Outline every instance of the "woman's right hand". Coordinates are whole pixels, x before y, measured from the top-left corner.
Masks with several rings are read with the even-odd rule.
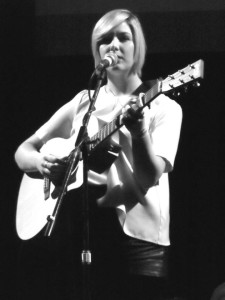
[[[51,150],[49,151],[47,150],[42,152],[40,151],[44,144],[38,137],[34,134],[21,144],[18,148],[15,154],[15,159],[20,169],[26,173],[30,173],[32,178],[32,173],[39,177],[36,173],[38,172],[42,177],[46,177],[50,179],[55,185],[61,184],[65,174],[66,170],[67,164],[66,160],[67,156],[60,156],[60,158],[55,155],[49,154]]]
[[[66,158],[62,158],[60,159],[50,154],[40,154],[40,159],[38,159],[37,164],[37,168],[41,174],[45,177],[49,178],[54,184],[55,185],[59,185],[61,184],[65,174],[67,165]]]

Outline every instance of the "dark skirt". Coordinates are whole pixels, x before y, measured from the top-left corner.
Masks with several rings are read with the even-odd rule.
[[[143,275],[155,277],[166,277],[168,272],[168,247],[141,240],[125,235],[123,241],[124,255],[128,270],[129,274],[139,275]]]

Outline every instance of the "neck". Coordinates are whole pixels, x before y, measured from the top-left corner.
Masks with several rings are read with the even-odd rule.
[[[111,92],[115,95],[119,96],[124,95],[128,95],[132,94],[134,90],[138,88],[138,87],[142,82],[138,75],[136,74],[131,74],[125,78],[121,76],[108,76],[107,85]]]

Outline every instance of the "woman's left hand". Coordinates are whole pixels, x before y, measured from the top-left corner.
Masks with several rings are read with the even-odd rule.
[[[145,111],[137,109],[141,107],[141,98],[145,95],[142,93],[140,93],[138,98],[136,98],[132,99],[130,103],[124,107],[122,111],[123,117],[123,122],[126,127],[130,132],[132,137],[135,138],[141,136],[143,136],[148,130],[146,125],[145,123],[144,112]]]

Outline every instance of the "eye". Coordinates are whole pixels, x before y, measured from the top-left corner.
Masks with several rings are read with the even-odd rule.
[[[119,35],[118,33],[118,38],[121,42],[130,41],[132,40],[132,36],[128,33],[120,33]]]
[[[113,35],[105,35],[107,36],[103,36],[98,42],[98,44],[99,46],[103,44],[107,44],[106,45],[111,43],[112,39],[113,39]]]

